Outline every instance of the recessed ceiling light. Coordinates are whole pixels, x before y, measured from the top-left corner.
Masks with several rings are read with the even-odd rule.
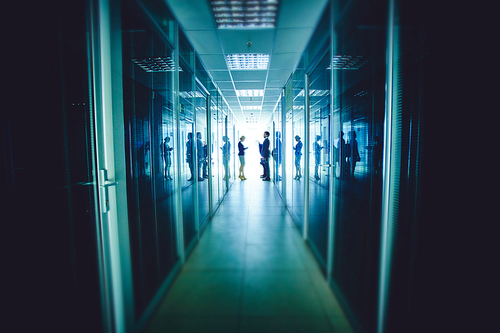
[[[271,28],[275,26],[279,3],[279,0],[214,0],[209,2],[218,28]]]
[[[262,109],[262,106],[242,106],[243,110],[258,110]]]
[[[247,53],[249,54],[230,54],[226,55],[227,65],[230,70],[264,70],[268,68],[269,60],[269,54]]]
[[[236,95],[240,97],[259,97],[264,96],[264,90],[236,90]]]
[[[175,70],[175,64],[173,60],[169,57],[148,57],[150,58],[138,59],[133,59],[131,60],[147,72],[169,72]],[[179,67],[179,71],[182,71],[182,68]]]

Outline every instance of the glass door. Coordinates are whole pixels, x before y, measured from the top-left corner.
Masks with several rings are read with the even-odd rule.
[[[317,255],[326,269],[328,243],[329,217],[329,205],[330,199],[329,184],[331,180],[330,147],[331,134],[330,125],[330,73],[327,69],[330,62],[330,53],[329,51],[324,54],[322,59],[316,66],[309,76],[309,130],[309,147],[310,151],[309,156],[309,200],[308,233],[309,238]]]
[[[207,95],[203,88],[197,87],[195,102],[196,112],[196,150],[197,162],[198,184],[199,223],[201,231],[208,221],[209,207],[209,197],[208,166],[209,151],[207,146],[208,140],[207,114],[208,104],[208,100]]]
[[[194,239],[198,237],[198,227],[196,223],[197,214],[196,195],[196,187],[199,178],[198,176],[197,143],[195,123],[195,104],[196,100],[194,90],[194,75],[189,70],[188,65],[181,61],[181,67],[184,70],[179,72],[179,83],[180,87],[179,98],[180,144],[180,148],[184,155],[182,159],[181,175],[182,201],[184,232],[184,245],[185,249],[189,248]]]

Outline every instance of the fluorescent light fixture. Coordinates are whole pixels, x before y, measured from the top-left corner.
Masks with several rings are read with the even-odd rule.
[[[214,0],[209,2],[218,28],[271,28],[275,27],[276,20],[279,4],[279,0]]]
[[[249,54],[230,54],[226,55],[227,65],[230,70],[264,70],[268,68],[269,60],[269,54],[260,54],[254,53],[256,54],[247,53]]]
[[[264,90],[236,90],[236,95],[239,97],[260,97],[264,96]]]
[[[262,108],[262,106],[242,106],[242,109],[245,110],[261,110]]]
[[[366,57],[354,55],[335,55],[332,60],[332,63],[327,68],[327,69],[331,69],[332,68],[332,64],[334,69],[348,70],[356,70],[358,69],[370,59]]]
[[[148,57],[150,58],[138,59],[133,59],[131,60],[140,67],[147,72],[170,72],[175,70],[176,68],[174,61],[169,57]],[[179,67],[179,71],[182,71],[182,68]]]

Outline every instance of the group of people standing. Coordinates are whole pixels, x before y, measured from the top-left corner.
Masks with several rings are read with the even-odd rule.
[[[270,170],[269,165],[270,149],[269,151],[270,144],[268,138],[270,134],[267,130],[264,133],[264,140],[262,144],[259,143],[259,149],[261,157],[261,161],[260,163],[263,167],[263,173],[260,177],[264,181],[270,181]],[[238,145],[238,150],[239,150],[238,154],[240,162],[239,175],[240,180],[245,180],[247,179],[244,174],[245,158],[245,150],[249,148],[244,146],[243,143],[245,140],[245,136],[241,136]]]
[[[354,174],[356,163],[360,161],[360,157],[356,137],[356,131],[349,131],[348,136],[349,136],[348,143],[345,142],[344,136],[344,132],[340,131],[337,145],[333,147],[336,175],[337,178],[354,179]],[[321,153],[324,148],[329,155],[330,151],[327,140],[322,147],[321,143],[321,135],[316,135],[313,145],[313,149],[315,161],[315,168],[314,177],[316,180],[320,180],[319,171],[321,164]],[[296,144],[293,148],[295,152],[295,160],[296,174],[294,178],[298,180],[302,177],[301,168],[302,147],[303,147],[300,136],[295,135]]]
[[[344,136],[344,132],[340,131],[338,141],[333,147],[335,173],[337,178],[342,178],[353,179],[356,164],[360,159],[355,131],[349,131],[348,136],[348,143],[345,142]],[[270,181],[270,172],[269,159],[271,155],[269,138],[270,134],[267,130],[263,134],[264,139],[262,143],[259,143],[260,163],[263,168],[263,173],[260,177],[264,181]],[[196,143],[199,172],[199,176],[198,180],[202,181],[208,177],[207,146],[205,142],[201,140],[202,136],[199,131],[196,135]],[[319,170],[321,163],[321,153],[324,148],[328,155],[330,152],[328,142],[323,146],[321,143],[321,135],[316,135],[313,145],[313,149],[315,161],[315,167],[314,178],[320,181]],[[296,143],[293,148],[295,158],[294,162],[296,171],[294,179],[299,180],[302,178],[302,172],[301,163],[303,144],[299,135],[295,135],[295,139]],[[165,168],[165,179],[171,180],[170,169],[171,163],[171,152],[173,148],[169,146],[170,137],[165,137],[162,147],[162,152]],[[230,142],[227,136],[222,137],[224,144],[221,148],[222,150],[224,173],[224,180],[230,179],[230,169],[229,165],[230,157]],[[193,180],[194,171],[193,140],[193,133],[188,133],[188,140],[186,144],[186,160],[191,172],[191,176],[188,181]],[[241,136],[238,145],[238,155],[240,163],[238,176],[242,181],[247,179],[244,174],[245,160],[245,150],[249,148],[244,146],[245,136]],[[279,166],[281,158],[281,142],[279,132],[276,137],[277,142],[275,150],[273,154]],[[376,156],[379,149],[374,148]],[[378,160],[381,158],[374,158]]]

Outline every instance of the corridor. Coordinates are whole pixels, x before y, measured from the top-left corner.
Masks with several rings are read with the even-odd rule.
[[[248,180],[235,182],[201,236],[200,240],[150,322],[145,332],[353,332],[323,275],[312,253],[302,238],[274,188],[273,183],[260,181],[257,174],[247,175]]]
[[[16,325],[16,332],[127,333],[164,332],[336,332],[381,333],[460,332],[449,328],[454,322],[464,329],[459,311],[469,308],[462,298],[462,289],[479,294],[469,280],[460,281],[464,271],[484,277],[463,262],[465,257],[478,262],[482,256],[472,256],[469,234],[481,220],[469,198],[483,199],[483,191],[460,193],[471,175],[459,166],[469,141],[481,146],[482,130],[475,129],[474,140],[463,139],[466,127],[454,123],[475,108],[455,108],[450,103],[462,104],[463,97],[483,98],[454,88],[479,85],[462,79],[471,57],[457,45],[447,50],[443,41],[451,41],[456,27],[445,23],[444,18],[455,17],[466,23],[467,16],[457,16],[453,6],[417,1],[387,0],[360,1],[309,0],[77,0],[24,3],[11,12],[19,15],[6,49],[15,51],[8,68],[13,72],[8,100],[12,106],[0,111],[0,190],[5,236],[16,240],[8,247],[6,273],[20,286],[4,285],[14,294],[7,304],[20,319],[7,315],[6,327]],[[456,237],[457,226],[468,207],[475,212],[473,219],[466,219],[465,237]],[[24,318],[34,298],[43,305]],[[453,67],[452,61],[463,53],[469,59]],[[244,162],[246,182],[236,177]],[[259,179],[264,167],[269,171],[269,182]],[[461,33],[454,36],[463,43],[472,37]]]

